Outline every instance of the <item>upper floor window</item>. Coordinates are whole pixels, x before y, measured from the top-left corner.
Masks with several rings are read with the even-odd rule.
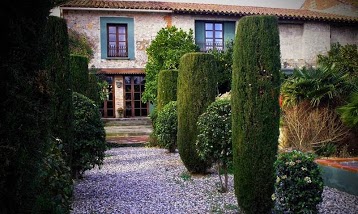
[[[129,17],[100,17],[100,43],[101,59],[128,60],[134,60],[135,58],[134,28],[134,19]]]
[[[205,52],[215,49],[220,51],[225,49],[226,45],[230,42],[235,38],[236,25],[236,21],[220,21],[220,22],[213,20],[195,20],[195,43],[200,47],[200,51]]]
[[[223,50],[224,45],[223,42],[224,37],[223,36],[223,23],[222,23],[209,22],[205,23],[205,45],[204,43],[205,51],[208,51],[213,49],[222,50]]]
[[[108,44],[107,49],[107,56],[110,57],[128,57],[128,42],[127,25],[125,24],[108,24],[107,27],[108,38],[107,40]]]

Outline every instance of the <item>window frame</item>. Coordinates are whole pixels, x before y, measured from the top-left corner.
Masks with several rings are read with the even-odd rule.
[[[126,24],[122,24],[114,23],[116,24],[111,23],[107,23],[107,57],[110,58],[128,58],[128,25]],[[110,42],[114,42],[112,41],[110,41],[110,33],[111,35],[109,28],[111,27],[115,27],[116,31],[115,32],[115,46],[116,48],[114,56],[110,54],[110,48],[109,50]],[[121,42],[125,42],[125,54],[123,55],[121,55],[120,47],[119,43]],[[119,33],[118,28],[121,28],[119,27],[124,27],[125,29],[125,34]],[[120,40],[120,36],[123,35],[124,35],[124,41]]]
[[[100,25],[100,47],[101,59],[114,60],[118,59],[121,60],[135,60],[135,51],[136,53],[135,47],[136,49],[135,44],[134,23],[134,18],[128,17],[99,17]],[[126,24],[127,26],[127,49],[128,57],[112,57],[108,56],[108,52],[107,48],[108,42],[107,24]]]
[[[208,22],[204,22],[204,47],[205,51],[209,51],[215,49],[219,50],[220,51],[224,50],[224,23],[222,22],[215,22],[212,21]],[[221,38],[216,38],[216,32],[221,32]],[[221,30],[216,30],[216,24],[220,24],[221,26]],[[207,32],[212,32],[212,37],[207,37]],[[212,25],[212,29],[207,29],[207,24],[211,24]],[[207,39],[208,40],[212,39],[212,45],[208,45]],[[221,45],[217,45],[216,42],[217,44],[216,40],[221,40]]]

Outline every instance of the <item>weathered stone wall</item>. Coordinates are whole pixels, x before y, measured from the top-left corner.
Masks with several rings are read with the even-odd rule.
[[[89,66],[94,66],[98,68],[144,68],[147,61],[146,49],[154,38],[159,30],[164,27],[173,25],[186,31],[193,30],[195,36],[195,20],[237,21],[237,18],[233,17],[198,15],[189,15],[162,13],[124,12],[119,12],[111,11],[107,12],[95,11],[69,11],[63,14],[67,21],[68,27],[85,34],[93,44],[94,48],[94,59],[91,60]],[[358,44],[358,29],[352,27],[348,27],[319,22],[306,22],[304,23],[279,23],[282,68],[283,67],[288,68],[307,66],[316,64],[316,58],[317,54],[325,54],[330,48],[330,44],[337,42],[344,44]],[[134,18],[135,51],[135,60],[101,59],[100,40],[100,17],[116,17],[130,17]]]
[[[156,34],[161,28],[167,26],[167,22],[165,18],[166,13],[138,13],[118,12],[110,11],[112,12],[89,11],[69,11],[63,16],[67,21],[68,27],[85,34],[93,44],[94,48],[94,57],[89,64],[94,66],[97,68],[144,68],[147,61],[147,56],[145,51]],[[135,53],[135,60],[123,60],[101,59],[100,38],[100,17],[129,17],[134,18]]]

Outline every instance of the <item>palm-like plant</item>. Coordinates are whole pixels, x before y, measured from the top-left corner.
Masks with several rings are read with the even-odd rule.
[[[328,106],[332,105],[336,106],[353,91],[358,91],[357,83],[356,79],[349,78],[349,74],[336,69],[334,66],[330,67],[323,66],[315,69],[311,68],[296,69],[292,77],[288,78],[282,85],[281,92],[283,99],[283,106],[288,106],[296,104],[303,101],[309,101],[313,107]]]
[[[345,105],[338,108],[337,110],[341,117],[341,120],[350,127],[355,128],[353,127],[358,128],[358,93],[356,92],[351,95],[349,102]]]

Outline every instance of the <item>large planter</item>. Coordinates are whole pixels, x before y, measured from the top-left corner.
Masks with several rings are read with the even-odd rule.
[[[322,171],[322,176],[324,180],[324,184],[327,186],[358,196],[358,158],[330,158],[328,159],[317,159],[316,162],[321,167]]]

